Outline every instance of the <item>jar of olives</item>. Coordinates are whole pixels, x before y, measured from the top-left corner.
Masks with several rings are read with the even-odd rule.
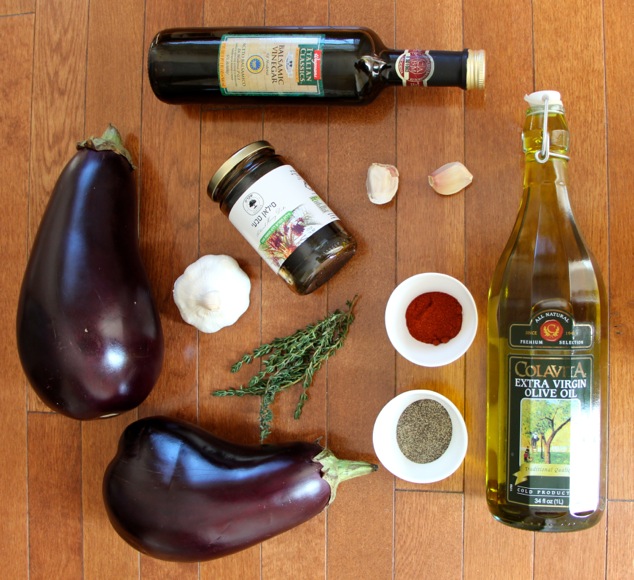
[[[325,283],[349,261],[356,251],[356,241],[342,226],[340,220],[291,165],[276,153],[271,144],[265,141],[257,141],[244,147],[231,156],[218,170],[209,182],[208,193],[241,234],[275,272],[280,275],[295,292],[301,295],[309,294]]]

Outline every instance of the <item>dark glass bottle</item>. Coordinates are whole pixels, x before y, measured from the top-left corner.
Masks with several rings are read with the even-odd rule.
[[[220,204],[220,208],[243,236],[269,265],[296,293],[303,295],[311,293],[329,280],[352,258],[356,250],[356,241],[343,227],[337,217],[294,169],[265,141],[258,141],[241,148],[221,166],[209,182],[208,193],[212,200]]]
[[[368,104],[387,86],[451,86],[466,89],[483,89],[485,79],[485,56],[483,50],[443,51],[403,50],[387,49],[374,31],[364,28],[262,27],[258,28],[209,28],[164,30],[157,34],[149,47],[148,70],[152,90],[160,100],[174,104],[228,102],[251,103]]]

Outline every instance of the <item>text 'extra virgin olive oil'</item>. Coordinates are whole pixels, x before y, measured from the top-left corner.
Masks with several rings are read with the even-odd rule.
[[[371,102],[387,86],[427,87],[450,86],[465,89],[483,89],[485,81],[485,52],[480,50],[445,51],[388,49],[373,30],[357,27],[245,27],[241,28],[200,28],[163,30],[156,35],[151,44],[148,55],[148,73],[151,86],[156,96],[163,101],[172,104],[197,103],[222,105],[267,104],[365,104]]]
[[[537,531],[575,531],[597,524],[605,508],[607,431],[607,356],[608,350],[607,299],[600,272],[577,227],[570,206],[567,189],[569,132],[559,92],[541,91],[525,97],[529,104],[523,131],[525,159],[524,191],[515,227],[496,268],[489,293],[488,311],[487,502],[494,519],[513,527]]]

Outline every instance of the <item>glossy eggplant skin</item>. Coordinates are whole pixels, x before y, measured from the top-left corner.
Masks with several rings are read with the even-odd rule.
[[[162,366],[164,345],[160,320],[139,251],[138,238],[136,186],[132,167],[125,157],[113,151],[99,151],[83,148],[74,155],[59,177],[39,227],[22,283],[17,315],[17,343],[21,363],[30,383],[41,399],[53,410],[76,419],[91,419],[118,414],[136,407],[148,396],[158,377]]]
[[[322,465],[312,459],[324,449],[318,444],[295,442],[278,445],[245,446],[229,443],[190,423],[163,417],[150,417],[138,421],[127,427],[121,438],[117,454],[108,467],[104,477],[103,492],[107,513],[116,531],[134,548],[155,558],[178,561],[200,561],[221,557],[246,548],[299,525],[321,512],[331,499],[331,487],[321,476]]]

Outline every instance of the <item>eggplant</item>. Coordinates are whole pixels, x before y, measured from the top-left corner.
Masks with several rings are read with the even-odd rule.
[[[109,126],[101,138],[93,138],[77,145],[78,150],[59,176],[38,229],[22,282],[17,313],[17,346],[23,369],[32,387],[44,403],[57,412],[81,420],[115,415],[138,406],[149,394],[157,380],[162,366],[164,346],[160,320],[139,250],[136,183],[132,161],[116,128]]]
[[[122,434],[116,455],[105,471],[103,485],[103,497],[109,519],[117,533],[134,548],[152,557],[165,560],[191,562],[215,559],[247,548],[301,524],[320,513],[334,499],[338,483],[376,470],[378,466],[361,461],[339,460],[328,450],[316,443],[292,442],[274,445],[246,446],[228,442],[193,424],[180,420],[157,416],[142,419],[130,424]]]

